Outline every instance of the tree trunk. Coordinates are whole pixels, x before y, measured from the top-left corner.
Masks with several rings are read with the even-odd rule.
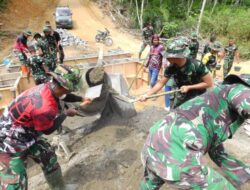
[[[142,0],[141,5],[141,10],[140,17],[141,31],[143,27],[143,19],[144,5],[144,0]]]
[[[191,0],[190,4],[188,0],[188,7],[187,16],[189,16],[192,9],[193,4],[193,0]]]
[[[197,26],[197,31],[196,29],[197,36],[199,33],[200,27],[202,19],[202,18],[204,11],[206,3],[206,0],[203,0],[202,6],[201,9],[199,18]]]
[[[138,23],[140,27],[141,31],[142,29],[140,22],[139,10],[138,6],[138,2],[139,1],[135,0],[136,7],[136,11]]]
[[[218,2],[218,0],[214,0],[214,2],[212,10],[210,14],[210,18],[211,17]]]

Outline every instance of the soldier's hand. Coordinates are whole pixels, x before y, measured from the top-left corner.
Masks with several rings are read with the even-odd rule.
[[[181,93],[187,93],[190,89],[190,87],[188,86],[183,86],[181,88],[180,87]]]
[[[91,103],[93,101],[89,98],[85,97],[83,101],[80,105],[80,107],[83,107]]]
[[[139,99],[140,102],[145,102],[146,101],[148,96],[146,95],[142,95]]]
[[[67,116],[72,117],[78,114],[78,111],[77,110],[73,108],[70,108],[66,110],[65,113]]]

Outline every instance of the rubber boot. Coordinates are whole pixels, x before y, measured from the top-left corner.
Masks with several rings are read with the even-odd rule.
[[[51,190],[77,190],[79,189],[79,185],[77,184],[66,184],[64,183],[62,174],[61,169],[59,169],[57,170],[52,173],[45,175],[45,177],[49,186]]]
[[[64,188],[64,183],[62,174],[61,169],[58,169],[53,172],[49,174],[46,174],[45,177],[48,184],[51,190],[63,190]]]

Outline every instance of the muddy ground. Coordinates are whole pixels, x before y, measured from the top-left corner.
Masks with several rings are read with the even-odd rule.
[[[111,190],[133,190],[138,189],[139,182],[143,174],[143,168],[140,159],[140,151],[146,138],[148,129],[157,121],[165,117],[166,115],[166,111],[157,107],[148,107],[137,114],[134,118],[127,120],[114,116],[110,118],[97,127],[95,131],[87,135],[81,134],[81,130],[72,134],[68,143],[71,149],[77,153],[72,157],[70,161],[67,161],[62,158],[58,158],[64,171],[65,181],[68,183],[75,183],[80,185],[79,189],[86,190],[104,189]],[[250,149],[247,145],[249,139],[241,129],[234,137],[232,140],[229,140],[225,143],[227,151],[238,157],[243,161],[250,165]],[[46,185],[40,170],[39,166],[34,165],[29,170],[29,175],[30,179],[29,183],[30,189],[36,189],[38,190],[47,189],[47,185]],[[70,128],[76,128],[76,126],[82,126],[90,122],[85,120],[84,118],[72,118],[67,120],[64,124]],[[211,161],[207,158],[209,165],[214,168],[218,169]],[[247,184],[241,189],[246,190],[250,188],[250,184]],[[174,189],[166,185],[161,189]]]

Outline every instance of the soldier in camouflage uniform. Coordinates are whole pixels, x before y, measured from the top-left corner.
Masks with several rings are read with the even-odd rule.
[[[151,89],[146,94],[141,97],[141,101],[145,101],[147,96],[149,96],[161,90],[163,86],[164,86],[172,76],[174,80],[177,87],[180,88],[181,92],[177,93],[175,98],[173,107],[176,107],[188,100],[205,92],[207,87],[208,88],[213,86],[213,80],[207,68],[200,62],[196,60],[189,58],[189,51],[186,47],[185,42],[181,39],[177,38],[172,42],[168,45],[166,55],[167,59],[170,63],[170,66],[167,67],[164,72],[164,77]]]
[[[40,56],[36,54],[36,51],[34,45],[32,45],[28,47],[30,54],[31,54],[29,58],[28,59],[27,65],[30,69],[28,75],[28,79],[30,76],[30,70],[31,72],[36,85],[38,85],[46,82],[47,80],[48,82],[48,77],[46,73],[47,70],[48,72],[47,66],[45,65],[43,57]]]
[[[230,71],[234,61],[235,56],[236,58],[237,63],[239,63],[239,53],[238,48],[235,43],[235,39],[234,38],[230,38],[229,40],[229,44],[226,48],[225,46],[224,55],[224,60],[223,71],[224,79]]]
[[[215,43],[210,46],[210,52],[205,54],[202,60],[202,62],[208,69],[211,73],[214,79],[216,76],[216,69],[217,63],[220,63],[220,59],[218,55],[218,54],[221,50],[221,46],[220,42],[216,41]]]
[[[144,178],[141,183],[141,190],[157,190],[166,182],[173,185],[179,189],[191,189],[222,190],[235,190],[250,179],[250,168],[243,163],[225,152],[223,145],[224,141],[231,138],[238,128],[245,122],[250,119],[250,75],[247,75],[239,77],[235,75],[229,75],[223,83],[216,86],[213,90],[186,102],[172,112],[164,119],[158,122],[151,128],[142,152],[142,160],[145,167],[145,171]],[[207,152],[210,157],[223,172],[227,176],[228,180],[216,171],[209,167],[204,161],[204,156]]]
[[[190,52],[190,56],[192,59],[196,59],[197,57],[198,52],[199,48],[199,46],[198,37],[196,33],[192,33],[191,38],[191,40],[189,46]]]
[[[153,28],[151,23],[149,22],[145,28],[143,28],[143,34],[142,32],[143,39],[143,43],[140,50],[139,55],[139,59],[141,59],[141,55],[144,50],[147,46],[147,45],[151,46],[151,39],[154,33]]]
[[[56,67],[58,54],[58,46],[55,37],[51,35],[51,31],[49,27],[44,27],[43,31],[44,33],[43,41],[45,41],[47,47],[46,48],[48,52],[49,53],[45,53],[44,56],[45,62],[49,69],[49,71],[54,71]]]
[[[66,190],[66,187],[63,182],[62,173],[53,148],[51,146],[42,136],[44,134],[48,135],[58,129],[67,116],[73,116],[78,113],[75,109],[71,108],[62,111],[59,102],[60,100],[68,102],[78,102],[89,103],[89,99],[71,94],[69,93],[76,90],[80,80],[80,72],[76,69],[64,66],[59,66],[54,72],[50,72],[53,78],[52,82],[39,85],[25,91],[16,98],[5,110],[3,114],[0,118],[0,189],[5,190],[27,190],[28,180],[27,182],[26,166],[27,158],[33,159],[36,163],[40,164],[46,179],[51,189],[56,190]]]
[[[32,35],[31,31],[27,30],[22,33],[22,34],[18,36],[16,40],[13,49],[14,47],[14,52],[16,53],[18,58],[22,65],[26,65],[27,63],[27,55],[26,55],[28,52],[28,48],[27,44],[28,38]]]
[[[201,59],[202,61],[202,59],[205,54],[210,52],[211,48],[210,48],[214,43],[216,40],[216,36],[212,35],[211,35],[208,42],[205,44],[202,55]]]

